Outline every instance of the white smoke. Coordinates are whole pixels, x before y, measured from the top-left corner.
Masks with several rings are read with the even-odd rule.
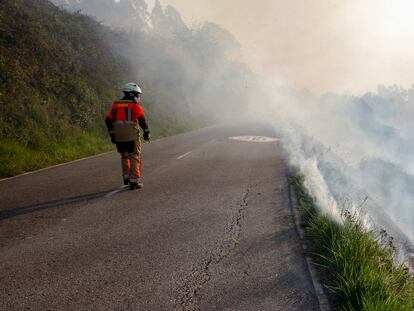
[[[146,0],[122,0],[117,3],[112,0],[51,0],[69,11],[77,11],[90,16],[112,28],[114,32],[119,33],[119,42],[112,37],[108,44],[123,58],[127,60],[130,72],[125,72],[125,82],[136,80],[144,87],[144,103],[154,103],[159,111],[173,110],[178,115],[193,116],[204,124],[225,119],[236,112],[243,112],[250,98],[247,87],[254,82],[254,76],[248,68],[238,60],[237,56],[240,46],[231,33],[216,24],[207,22],[192,26],[186,24],[177,10],[171,6],[162,6],[159,0],[154,0],[151,11]],[[165,116],[171,119],[175,117]]]
[[[231,34],[215,24],[205,23],[191,28],[183,21],[179,12],[170,6],[162,7],[159,1],[155,1],[151,11],[145,0],[122,0],[115,4],[114,0],[53,0],[58,4],[63,4],[72,10],[82,9],[86,13],[111,26],[121,28],[128,32],[134,43],[121,50],[137,70],[139,77],[143,77],[148,87],[153,86],[154,102],[170,102],[179,110],[193,110],[195,114],[213,110],[216,116],[229,116],[244,109],[246,103],[253,102],[249,116],[253,118],[266,118],[275,125],[293,164],[299,167],[307,178],[306,185],[324,213],[339,221],[344,209],[361,218],[368,227],[378,230],[384,228],[402,244],[414,240],[414,148],[412,143],[414,134],[414,88],[406,89],[396,86],[386,87],[380,86],[376,92],[361,96],[330,94],[315,96],[309,92],[277,88],[267,82],[258,82],[247,68],[232,58],[237,52],[238,44]]]
[[[341,213],[345,210],[360,218],[367,227],[378,231],[384,229],[395,238],[397,246],[401,251],[414,240],[414,178],[413,174],[414,148],[414,131],[412,119],[414,118],[414,88],[404,89],[398,86],[379,86],[376,93],[368,93],[363,96],[329,94],[315,96],[306,91],[284,90],[274,88],[272,93],[268,95],[263,111],[271,120],[282,138],[284,146],[293,165],[297,166],[306,177],[306,186],[317,201],[322,212],[331,216],[335,219],[340,219]]]

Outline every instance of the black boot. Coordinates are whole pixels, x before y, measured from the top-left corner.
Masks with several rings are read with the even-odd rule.
[[[139,180],[131,181],[130,180],[129,185],[131,190],[140,189],[143,187],[143,181],[142,183],[141,179],[137,179]]]

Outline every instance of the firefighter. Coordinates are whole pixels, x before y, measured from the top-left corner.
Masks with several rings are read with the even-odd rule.
[[[124,97],[120,100],[114,102],[105,122],[112,140],[121,156],[123,180],[124,185],[129,185],[131,190],[142,188],[143,184],[141,178],[141,148],[140,127],[143,131],[143,137],[145,141],[150,141],[150,133],[143,109],[140,103],[140,97],[142,93],[141,88],[135,83],[126,83],[123,88]]]

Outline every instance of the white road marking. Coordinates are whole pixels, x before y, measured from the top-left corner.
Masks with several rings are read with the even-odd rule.
[[[122,192],[126,190],[128,186],[126,185],[127,186],[122,186],[116,190],[113,191],[108,193],[108,194],[105,195],[105,198],[107,198],[111,197],[116,194]]]
[[[190,153],[191,155],[191,151],[189,152],[188,152],[176,158],[179,160],[180,160],[189,155]]]
[[[51,166],[47,167],[37,170],[28,172],[11,177],[0,179],[0,182],[2,182],[15,179],[23,176],[33,174],[44,171],[59,167],[68,165],[85,160],[97,158],[111,153],[115,153],[117,151],[110,151],[108,152],[107,152],[91,156],[71,161]],[[168,138],[170,137],[164,137],[151,141],[153,142],[157,142]]]
[[[246,142],[265,143],[276,142],[280,140],[278,139],[273,137],[259,136],[235,136],[233,137],[229,137],[230,140],[244,141]]]

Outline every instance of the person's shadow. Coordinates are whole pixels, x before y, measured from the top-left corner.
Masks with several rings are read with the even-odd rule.
[[[27,206],[19,207],[11,209],[5,210],[0,211],[0,221],[14,217],[18,216],[32,213],[47,209],[59,207],[63,207],[71,204],[78,203],[86,201],[91,201],[105,196],[110,190],[109,191],[105,191],[77,196],[55,200],[43,203]]]

